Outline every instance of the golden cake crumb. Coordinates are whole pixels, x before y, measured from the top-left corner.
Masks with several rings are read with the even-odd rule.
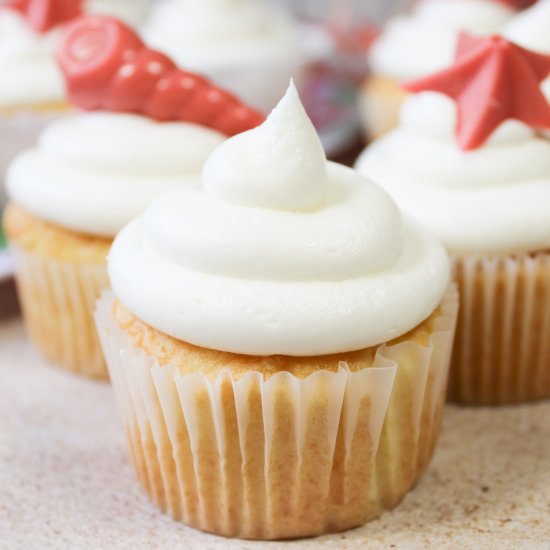
[[[92,263],[103,264],[112,243],[112,239],[84,234],[69,230],[36,217],[12,201],[8,203],[4,213],[3,222],[7,237],[14,244],[28,252],[47,257],[51,259],[77,263]]]
[[[279,355],[265,356],[255,356],[231,353],[204,348],[170,337],[141,321],[116,300],[113,306],[113,313],[115,321],[131,339],[134,345],[149,355],[156,357],[160,365],[175,364],[179,369],[180,373],[201,372],[212,379],[223,369],[229,369],[237,378],[253,370],[262,373],[266,379],[280,371],[285,371],[303,379],[317,370],[337,371],[341,360],[348,364],[351,371],[358,371],[372,366],[376,352],[380,346],[375,346],[356,351],[330,355],[299,357]],[[388,343],[392,345],[406,340],[426,345],[433,330],[433,322],[439,313],[439,308],[426,320],[408,333]]]

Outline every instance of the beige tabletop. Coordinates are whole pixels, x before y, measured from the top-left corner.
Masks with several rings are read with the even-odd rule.
[[[550,403],[495,409],[448,408],[440,445],[433,463],[418,486],[397,510],[362,528],[350,532],[303,541],[264,543],[223,539],[192,530],[159,513],[141,491],[133,474],[109,385],[76,377],[44,364],[25,339],[21,322],[17,320],[0,322],[0,549],[10,549],[182,549],[219,550],[364,548],[369,549],[464,549],[527,550],[550,549]]]

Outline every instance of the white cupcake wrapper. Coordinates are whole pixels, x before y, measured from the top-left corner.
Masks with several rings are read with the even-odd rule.
[[[13,257],[18,291],[29,336],[42,354],[52,363],[80,373],[105,379],[108,375],[93,318],[95,303],[102,290],[109,287],[106,265],[91,264],[67,263],[41,257],[12,245],[11,250]]]
[[[528,255],[500,257],[454,258],[454,272],[461,291],[461,305],[450,386],[450,398],[463,402],[493,404],[519,402],[550,397],[550,253],[539,253],[533,256]]]
[[[405,342],[390,347],[380,346],[372,368],[352,373],[344,362],[335,373],[323,370],[302,379],[283,371],[265,380],[260,372],[250,372],[236,379],[229,370],[222,370],[213,381],[202,373],[180,374],[174,365],[160,366],[154,358],[133,347],[129,337],[117,326],[112,316],[113,292],[107,291],[98,302],[96,321],[138,475],[148,493],[161,508],[194,527],[223,535],[266,539],[308,536],[357,526],[396,505],[415,482],[431,457],[440,422],[458,304],[455,287],[447,294],[428,346]]]

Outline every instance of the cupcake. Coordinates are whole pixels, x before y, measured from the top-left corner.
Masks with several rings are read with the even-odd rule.
[[[6,233],[14,253],[17,282],[26,322],[32,339],[47,359],[66,368],[98,377],[107,375],[91,314],[100,291],[108,284],[105,259],[114,236],[130,219],[138,215],[156,195],[166,190],[196,182],[208,154],[230,135],[257,125],[264,118],[200,76],[179,70],[169,58],[146,47],[131,29],[116,20],[98,16],[88,16],[70,23],[63,37],[58,57],[65,76],[69,96],[74,106],[92,112],[78,112],[54,123],[41,134],[37,147],[19,155],[10,167],[7,177],[7,187],[10,200],[4,218]]]
[[[149,496],[163,509],[192,527],[226,536],[259,539],[279,539],[312,536],[358,526],[396,506],[415,483],[431,458],[440,424],[457,307],[457,291],[449,285],[449,260],[442,246],[419,226],[404,218],[385,192],[347,167],[327,162],[318,137],[292,86],[262,126],[226,141],[209,156],[202,173],[202,187],[181,187],[157,198],[140,217],[128,224],[115,239],[108,261],[112,289],[99,301],[96,320],[138,476]]]
[[[461,305],[450,382],[450,398],[464,403],[485,404],[513,403],[550,397],[550,142],[540,131],[550,128],[550,106],[541,92],[540,83],[550,72],[550,57],[528,51],[500,37],[476,38],[464,35],[458,49],[456,62],[451,68],[407,85],[408,91],[421,92],[407,99],[402,111],[400,126],[367,148],[357,161],[357,169],[385,188],[403,209],[443,241],[454,259],[454,273],[461,295]]]
[[[369,137],[374,139],[387,132],[397,125],[400,108],[406,93],[400,87],[404,81],[425,76],[452,64],[460,30],[477,35],[486,35],[498,32],[514,13],[513,8],[522,2],[501,0],[419,0],[411,13],[395,16],[389,21],[378,38],[369,50],[369,62],[372,73],[366,82],[360,95],[362,118]]]
[[[300,39],[296,22],[281,8],[266,0],[160,0],[153,8],[150,20],[143,30],[148,43],[171,56],[183,67],[206,74],[216,83],[237,94],[250,104],[263,111],[269,111],[283,94],[291,76],[299,77],[305,56]]]
[[[512,41],[524,47],[539,53],[550,55],[550,0],[538,0],[533,6],[513,17],[510,21],[504,28],[502,34]],[[543,83],[543,91],[550,102],[550,75]]]
[[[6,168],[18,152],[34,145],[41,130],[50,122],[68,109],[65,97],[62,77],[55,63],[54,51],[59,35],[59,27],[85,10],[104,13],[112,13],[136,24],[142,22],[147,4],[146,0],[88,0],[83,3],[77,0],[70,2],[63,0],[11,0],[0,5],[0,70],[5,77],[0,80],[0,210],[4,196],[2,184]]]

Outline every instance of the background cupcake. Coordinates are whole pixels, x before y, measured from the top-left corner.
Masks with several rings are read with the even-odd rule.
[[[99,291],[107,285],[105,259],[113,237],[121,227],[145,208],[152,198],[163,191],[195,181],[208,154],[229,135],[254,126],[263,119],[259,114],[243,105],[234,97],[197,75],[180,71],[166,56],[148,49],[130,28],[113,19],[91,16],[76,20],[67,27],[59,54],[60,63],[66,77],[69,95],[75,106],[96,112],[74,114],[52,124],[42,133],[37,147],[21,154],[11,165],[7,180],[10,200],[4,220],[7,235],[14,252],[19,293],[31,338],[49,360],[70,369],[101,377],[107,375],[92,320],[92,311]]]
[[[407,85],[409,91],[424,92],[409,98],[403,108],[399,127],[367,148],[358,160],[357,168],[389,191],[403,209],[422,223],[444,242],[454,257],[454,270],[461,294],[461,309],[450,384],[451,397],[462,402],[491,404],[523,401],[550,397],[550,204],[550,141],[539,132],[550,127],[550,106],[541,92],[540,83],[550,73],[550,57],[527,51],[499,37],[479,38],[463,36],[454,66],[440,73]]]
[[[502,34],[512,41],[528,49],[544,54],[550,55],[550,0],[538,0],[532,7],[516,15],[504,28]],[[550,102],[550,75],[542,84],[546,97]]]
[[[370,138],[377,138],[397,125],[400,107],[405,97],[405,93],[400,87],[404,81],[425,76],[449,66],[453,61],[459,34],[462,30],[477,35],[492,34],[499,31],[514,13],[514,6],[519,3],[496,0],[419,0],[410,13],[393,17],[386,25],[378,38],[369,51],[369,62],[372,74],[366,82],[361,95],[362,118]]]
[[[305,56],[296,23],[291,16],[271,0],[160,0],[154,7],[150,20],[143,31],[148,43],[171,56],[183,67],[198,71],[209,76],[216,83],[234,92],[250,104],[263,111],[272,109],[285,90],[290,77],[299,77]]]
[[[449,262],[441,244],[402,216],[387,194],[349,168],[326,161],[320,142],[293,86],[262,126],[228,140],[211,154],[202,173],[202,187],[183,187],[163,195],[117,236],[109,255],[109,272],[116,298],[110,292],[98,305],[97,322],[138,474],[147,492],[159,506],[193,527],[228,536],[267,539],[309,536],[355,527],[396,506],[416,481],[432,456],[440,422],[457,304],[456,292],[449,289]]]
[[[85,11],[113,14],[135,25],[143,22],[148,6],[148,0],[93,0],[68,2],[56,0],[12,0],[0,4],[0,70],[4,76],[0,82],[0,210],[4,201],[3,181],[6,167],[17,153],[33,145],[43,127],[68,109],[62,77],[54,59],[54,52],[59,36],[59,28],[68,21]]]

